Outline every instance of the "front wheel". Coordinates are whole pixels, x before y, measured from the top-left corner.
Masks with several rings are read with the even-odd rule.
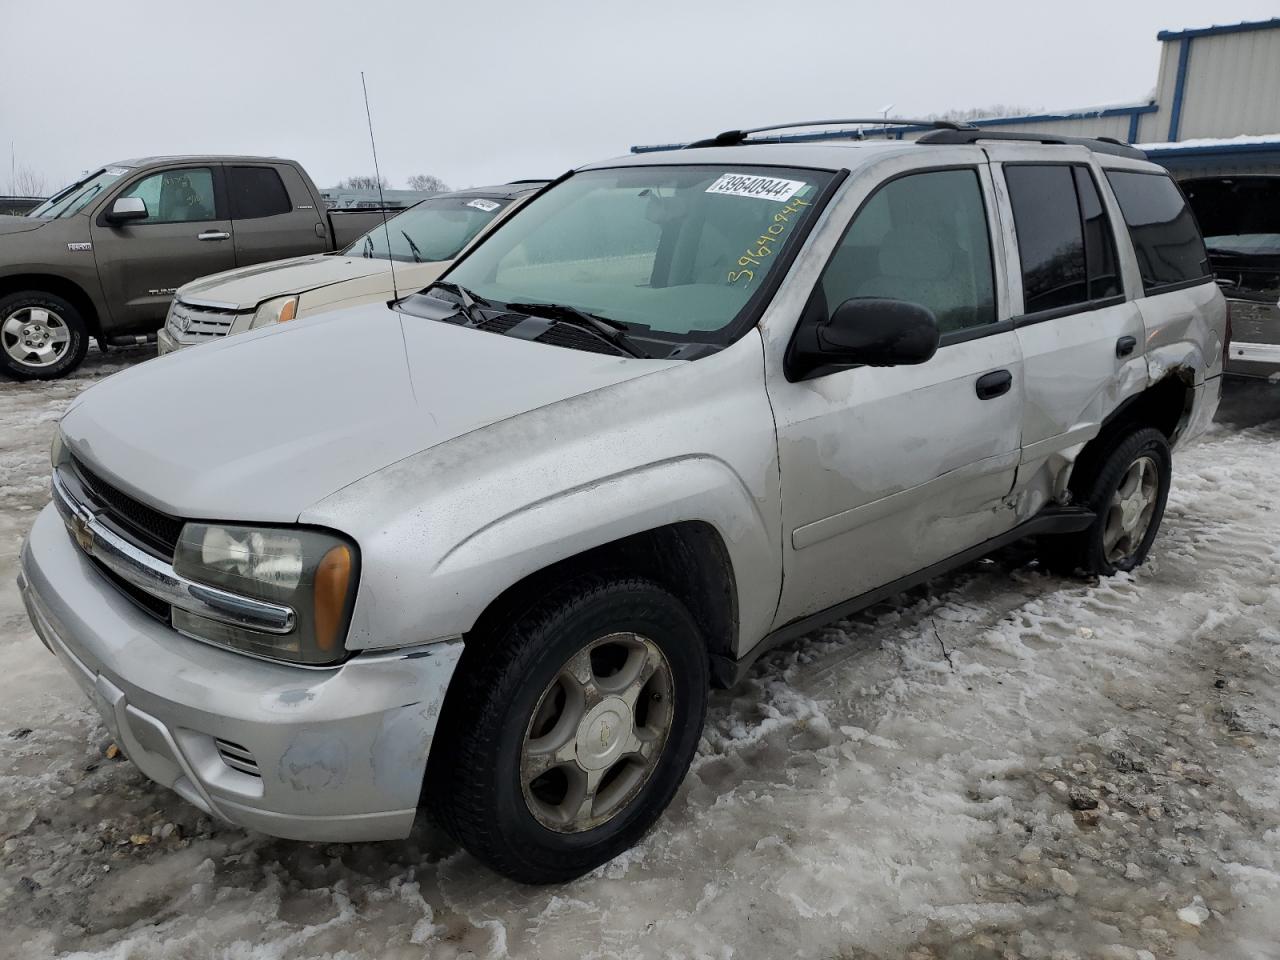
[[[1088,507],[1097,515],[1090,527],[1078,533],[1044,538],[1041,545],[1041,556],[1049,566],[1064,573],[1082,571],[1088,574],[1106,575],[1134,569],[1146,559],[1160,526],[1171,484],[1171,454],[1168,440],[1162,432],[1153,428],[1139,428],[1117,438],[1091,475],[1079,479],[1077,500]]]
[[[587,577],[561,587],[504,630],[469,638],[435,743],[425,791],[433,814],[463,847],[501,873],[522,882],[543,883],[568,881],[607,861],[636,843],[668,806],[693,757],[705,717],[709,679],[705,644],[688,610],[665,589],[645,579]]]
[[[48,380],[64,376],[80,365],[86,355],[88,344],[88,332],[81,314],[70,302],[59,296],[37,291],[26,291],[0,297],[0,368],[17,380]]]

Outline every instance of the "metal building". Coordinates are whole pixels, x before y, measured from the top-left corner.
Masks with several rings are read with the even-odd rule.
[[[971,121],[977,126],[1011,132],[1110,138],[1140,145],[1150,156],[1179,175],[1280,172],[1280,19],[1180,30],[1163,30],[1156,35],[1162,47],[1154,100],[1026,116],[993,118]],[[922,127],[864,128],[866,137],[914,138],[927,129]],[[849,136],[848,129],[779,136],[775,139],[820,139]],[[683,147],[683,143],[632,147],[634,153]]]

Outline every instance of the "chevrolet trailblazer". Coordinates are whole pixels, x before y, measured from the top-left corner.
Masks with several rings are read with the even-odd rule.
[[[285,838],[346,841],[404,838],[422,807],[479,860],[522,882],[558,882],[591,869],[636,843],[673,799],[698,745],[711,685],[731,686],[762,651],[1017,539],[1034,536],[1053,567],[1105,575],[1142,564],[1158,531],[1170,485],[1172,448],[1205,429],[1218,401],[1226,311],[1194,220],[1174,182],[1136,150],[1105,142],[1046,142],[940,124],[919,141],[759,143],[758,131],[734,131],[689,149],[609,160],[576,170],[524,206],[421,293],[261,330],[140,365],[87,389],[63,416],[53,451],[53,503],[38,516],[22,552],[20,583],[35,630],[96,705],[115,739],[139,770],[214,816]]]

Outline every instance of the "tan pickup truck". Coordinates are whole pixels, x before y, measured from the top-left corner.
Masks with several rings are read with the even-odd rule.
[[[300,164],[281,158],[200,155],[127,160],[103,166],[55,194],[25,216],[0,216],[0,371],[18,379],[52,379],[66,375],[81,363],[91,337],[104,346],[147,342],[162,324],[176,289],[197,277],[272,260],[341,249],[383,217],[379,209],[328,211],[322,195]]]
[[[191,282],[178,291],[157,342],[160,354],[269,325],[337,308],[388,300],[396,287],[402,294],[419,290],[438,278],[467,245],[496,225],[545,185],[545,181],[520,181],[497,186],[472,188],[431,197],[375,226],[338,253],[313,255],[225,272]]]

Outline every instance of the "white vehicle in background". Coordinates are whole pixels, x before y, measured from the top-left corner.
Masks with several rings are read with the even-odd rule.
[[[159,355],[233,334],[334,309],[391,299],[393,292],[393,261],[395,286],[402,291],[419,290],[437,279],[468,244],[497,224],[547,183],[532,180],[452,192],[431,197],[375,226],[341,251],[273,262],[214,274],[183,285],[177,292],[157,341]]]

